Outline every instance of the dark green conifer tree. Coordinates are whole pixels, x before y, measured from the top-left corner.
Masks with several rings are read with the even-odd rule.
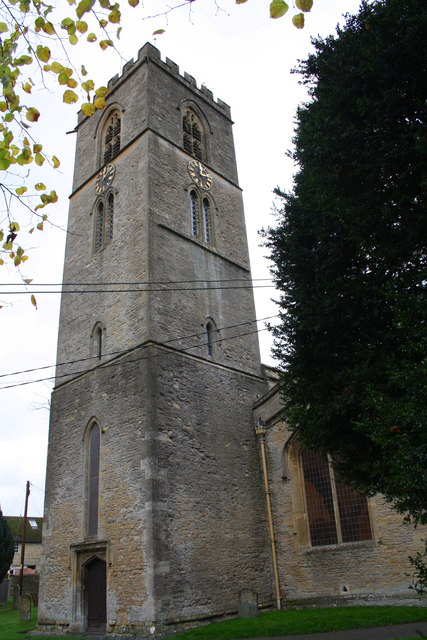
[[[278,191],[282,204],[276,228],[267,231],[267,242],[275,264],[274,273],[280,293],[281,322],[276,331],[276,353],[282,364],[286,419],[304,446],[328,450],[342,479],[368,494],[381,492],[394,506],[417,522],[427,522],[426,470],[427,466],[427,361],[427,242],[427,4],[414,0],[384,0],[362,3],[359,14],[347,17],[345,26],[337,31],[337,35],[314,41],[315,51],[297,70],[310,93],[310,100],[298,109],[293,157],[298,166],[292,193]]]
[[[14,554],[14,542],[13,537],[7,522],[0,508],[0,583],[4,580],[12,563]]]

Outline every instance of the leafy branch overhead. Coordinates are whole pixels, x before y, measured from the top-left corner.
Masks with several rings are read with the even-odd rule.
[[[81,112],[90,117],[98,110],[104,108],[107,88],[103,86],[97,87],[83,64],[76,68],[71,59],[72,47],[86,43],[95,44],[103,50],[113,48],[120,37],[123,4],[107,0],[69,0],[56,6],[42,0],[0,0],[0,172],[4,172],[0,184],[6,211],[6,228],[0,229],[0,265],[4,264],[4,257],[9,256],[17,267],[29,258],[19,243],[22,228],[12,211],[17,200],[33,215],[38,216],[38,222],[28,231],[42,230],[48,215],[39,211],[58,199],[55,190],[49,190],[40,180],[29,188],[28,179],[30,165],[43,166],[45,162],[55,168],[60,166],[59,158],[46,154],[43,144],[33,138],[32,129],[43,115],[31,101],[33,89],[46,88],[50,78],[62,92],[62,99],[65,104],[80,103]],[[300,11],[291,20],[298,29],[304,27],[304,13],[311,10],[313,0],[295,0],[295,6]],[[283,0],[272,0],[269,6],[271,18],[277,19],[285,15],[290,6]],[[156,16],[142,15],[142,19],[164,17],[172,10],[191,5],[198,0],[186,0],[172,6],[164,4]],[[11,186],[10,172],[13,167],[14,174],[20,166],[27,172],[21,178],[22,184]],[[127,4],[135,8],[141,0],[127,0]],[[242,4],[248,0],[235,0],[236,4]],[[164,29],[158,29],[155,34],[163,33]]]

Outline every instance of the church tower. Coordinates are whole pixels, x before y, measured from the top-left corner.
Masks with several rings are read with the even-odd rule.
[[[110,79],[106,109],[89,118],[79,114],[73,191],[71,195],[58,344],[56,380],[51,410],[39,616],[39,629],[47,632],[166,633],[195,621],[209,620],[236,611],[239,591],[251,587],[263,602],[271,599],[271,576],[252,410],[253,402],[266,391],[260,360],[241,192],[238,182],[229,107],[189,76],[168,59],[163,62],[157,49],[146,43],[135,62],[126,63],[122,76]]]

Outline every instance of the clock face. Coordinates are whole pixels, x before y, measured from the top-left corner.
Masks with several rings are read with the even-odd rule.
[[[99,173],[96,179],[95,186],[95,192],[98,194],[103,194],[106,190],[111,184],[113,180],[115,173],[115,166],[110,163],[105,166]]]
[[[190,176],[195,183],[196,184],[203,189],[207,190],[211,188],[212,184],[212,176],[206,168],[202,163],[196,160],[191,160],[188,164],[188,171]]]

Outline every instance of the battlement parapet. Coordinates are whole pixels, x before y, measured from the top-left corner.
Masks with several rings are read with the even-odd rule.
[[[164,63],[161,59],[161,53],[154,45],[147,43],[139,50],[137,60],[131,59],[125,64],[121,75],[116,75],[109,80],[108,87],[110,91],[120,83],[125,80],[127,76],[135,71],[137,67],[148,59],[164,67],[166,71],[180,77],[182,81],[189,85],[194,89],[202,94],[205,99],[213,103],[218,107],[230,118],[230,108],[228,104],[220,99],[215,100],[213,96],[213,92],[203,84],[198,88],[196,78],[186,72],[180,73],[179,66],[173,61],[166,56]]]

